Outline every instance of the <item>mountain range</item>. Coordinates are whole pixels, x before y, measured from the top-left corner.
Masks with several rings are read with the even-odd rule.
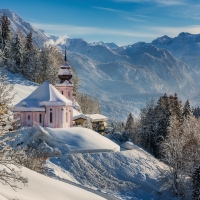
[[[180,33],[177,37],[173,38],[166,36],[158,38],[151,43],[139,42],[131,45],[119,46],[114,43],[107,43],[101,42],[89,43],[83,39],[79,38],[65,38],[62,42],[58,42],[59,38],[48,34],[45,31],[37,29],[13,12],[7,9],[0,9],[0,16],[4,13],[8,16],[11,21],[11,28],[15,33],[19,28],[26,34],[32,31],[34,40],[37,46],[42,45],[50,40],[57,44],[61,49],[67,48],[68,54],[68,58],[72,66],[76,68],[78,74],[81,80],[80,91],[87,93],[98,98],[101,104],[102,109],[102,113],[111,118],[120,119],[124,120],[131,111],[137,116],[139,113],[139,109],[143,107],[147,101],[153,98],[157,98],[165,93],[170,94],[177,92],[182,101],[190,99],[193,105],[197,106],[200,102],[199,97],[200,89],[200,81],[199,77],[200,71],[200,34]]]

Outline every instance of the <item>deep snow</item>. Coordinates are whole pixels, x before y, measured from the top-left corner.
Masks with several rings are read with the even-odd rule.
[[[49,162],[45,165],[48,169],[48,174],[51,176],[71,181],[80,184],[84,186],[117,196],[123,199],[146,199],[144,200],[153,199],[164,199],[166,196],[164,189],[162,187],[162,179],[164,171],[168,170],[168,167],[164,164],[156,159],[154,157],[135,145],[134,150],[120,152],[106,153],[67,154],[58,158],[51,158]],[[169,196],[165,199],[171,199]]]
[[[20,130],[21,136],[17,138],[13,144],[15,146],[21,147],[23,149],[27,149],[28,146],[33,148],[37,148],[40,151],[51,157],[58,156],[70,153],[85,153],[92,152],[90,153],[99,152],[113,152],[120,151],[120,146],[96,132],[92,130],[84,128],[79,127],[65,128],[51,128],[45,127],[47,128],[36,126],[34,127],[24,127]]]
[[[0,182],[0,200],[12,200],[10,199],[21,200],[89,200],[87,199],[96,200],[101,200],[106,199],[95,194],[82,189],[77,187],[48,177],[35,172],[26,168],[22,168],[22,174],[23,176],[28,178],[28,187],[23,185],[19,185],[22,189],[18,189],[16,193],[12,188],[7,185],[2,185]]]

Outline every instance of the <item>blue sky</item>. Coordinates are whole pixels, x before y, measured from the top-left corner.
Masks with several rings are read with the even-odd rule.
[[[110,42],[114,42],[120,45],[132,44],[141,41],[150,42],[160,36],[167,35],[171,37],[175,37],[181,32],[200,33],[200,1],[194,0],[113,0],[36,0],[32,1],[22,0],[6,0],[0,3],[1,8],[7,8],[13,11],[36,27],[44,30],[48,33],[58,36],[66,36],[72,38],[83,38],[89,42],[99,41]]]

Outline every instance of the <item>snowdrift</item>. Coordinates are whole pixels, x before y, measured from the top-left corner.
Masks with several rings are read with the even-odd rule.
[[[168,170],[167,166],[140,148],[135,145],[135,149],[121,152],[105,153],[81,154],[71,154],[65,155],[59,158],[51,158],[49,163],[46,164],[49,169],[49,175],[60,178],[66,179],[93,189],[97,189],[103,192],[108,193],[128,199],[130,198],[135,200],[140,199],[163,199],[159,194],[162,192],[160,179],[163,175],[164,171]]]
[[[40,151],[49,157],[53,157],[63,155],[69,153],[81,153],[107,152],[120,151],[120,147],[118,145],[94,131],[89,129],[79,127],[67,128],[56,128],[58,129],[50,128],[45,128],[38,126],[33,127],[23,127],[20,132],[22,135],[15,140],[14,145],[20,147],[23,149],[27,149],[27,147],[31,147],[36,149]]]
[[[95,194],[84,190],[75,186],[44,176],[26,168],[22,168],[22,172],[23,176],[28,177],[28,187],[26,186],[21,185],[19,186],[23,189],[20,189],[16,192],[11,188],[7,185],[2,185],[0,182],[0,200],[8,200],[12,199],[27,200],[86,200],[91,199],[100,200],[104,200],[104,198],[99,196]]]

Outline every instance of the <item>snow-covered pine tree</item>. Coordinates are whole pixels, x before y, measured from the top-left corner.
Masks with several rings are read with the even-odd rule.
[[[20,171],[21,165],[25,160],[25,156],[23,152],[14,150],[11,146],[8,145],[8,142],[10,142],[13,140],[15,136],[13,136],[12,131],[16,123],[16,121],[13,117],[13,113],[11,112],[13,95],[11,93],[12,89],[13,91],[13,86],[12,86],[8,83],[5,75],[3,75],[0,71],[0,182],[4,184],[10,185],[14,190],[18,188],[17,183],[20,182],[25,184],[27,183],[27,179],[22,176]]]
[[[199,107],[196,107],[195,109],[194,107],[193,114],[197,119],[200,115],[200,108]]]
[[[23,56],[23,61],[22,65],[21,70],[22,75],[26,77],[28,79],[32,81],[36,80],[35,79],[35,74],[37,71],[37,63],[39,59],[38,56],[38,52],[36,48],[35,48],[33,43],[32,32],[31,32],[27,35],[26,40],[26,42],[24,51]]]
[[[46,46],[42,47],[40,55],[41,65],[40,76],[38,80],[38,83],[42,83],[43,81],[47,80],[54,85],[57,83],[58,79],[57,75],[59,68],[63,61],[63,58],[61,53],[57,47],[56,46],[48,45],[44,45]]]
[[[128,139],[129,138],[131,138],[134,131],[134,119],[132,115],[132,114],[131,112],[128,116],[124,130],[123,135],[125,137]]]
[[[0,19],[0,49],[2,53],[3,49],[3,41],[2,34],[2,30],[1,17]]]
[[[11,33],[10,25],[10,21],[7,16],[8,15],[3,14],[3,15],[0,20],[1,24],[1,31],[2,45],[3,45],[2,48],[4,50],[6,46],[7,43],[10,42],[12,31]]]
[[[91,119],[88,117],[87,117],[82,126],[82,127],[87,128],[92,130],[93,129]]]
[[[199,200],[200,198],[200,166],[198,166],[195,170],[192,177],[193,189],[192,199],[195,200]]]
[[[73,74],[72,78],[73,88],[73,96],[76,98],[78,92],[79,84],[80,86],[80,81],[81,81],[77,73],[75,68],[73,66],[72,68]]]
[[[183,124],[183,134],[186,135],[186,139],[185,144],[183,150],[183,156],[182,161],[184,165],[184,170],[187,172],[188,176],[191,176],[193,172],[195,167],[197,167],[200,163],[199,164],[200,158],[200,121],[193,116],[188,117],[190,118],[185,118]]]
[[[28,68],[26,78],[27,76],[27,79],[32,81],[34,82],[38,82],[38,77],[40,77],[41,69],[40,51],[39,49],[35,49],[29,52],[29,54],[30,56]]]
[[[13,61],[13,65],[12,68],[8,69],[10,71],[14,73],[18,73],[20,72],[21,74],[21,69],[23,58],[23,53],[24,49],[23,44],[21,41],[21,39],[18,34],[16,34],[12,44],[11,52],[11,56],[14,62]]]
[[[156,141],[156,137],[157,129],[156,131],[157,126],[156,125],[158,120],[157,115],[157,111],[159,110],[155,109],[155,104],[153,99],[148,103],[147,102],[146,107],[141,110],[140,119],[140,130],[139,128],[140,136],[140,141],[139,143],[149,152],[154,155],[156,155],[157,149]]]
[[[184,154],[183,154],[185,146],[187,142],[188,134],[187,132],[182,132],[182,131],[179,127],[179,119],[176,119],[176,116],[171,116],[170,125],[168,128],[168,133],[165,139],[161,144],[162,155],[164,155],[162,158],[163,161],[170,166],[168,171],[167,173],[169,181],[173,189],[173,192],[175,196],[183,198],[182,197],[186,195],[185,194],[185,184],[186,174],[184,170],[184,161],[183,163]]]
[[[33,43],[33,36],[31,31],[26,37],[26,49],[29,51],[33,50],[34,48],[35,50],[35,47]]]
[[[184,105],[183,110],[183,117],[188,118],[191,116],[192,116],[192,112],[190,106],[189,100],[187,100]]]
[[[3,65],[10,66],[12,62],[12,59],[10,59],[11,47],[12,39],[13,37],[12,32],[10,28],[10,21],[6,15],[4,14],[0,19],[1,28],[0,33],[1,33],[0,38],[0,44],[1,56],[3,59]]]

